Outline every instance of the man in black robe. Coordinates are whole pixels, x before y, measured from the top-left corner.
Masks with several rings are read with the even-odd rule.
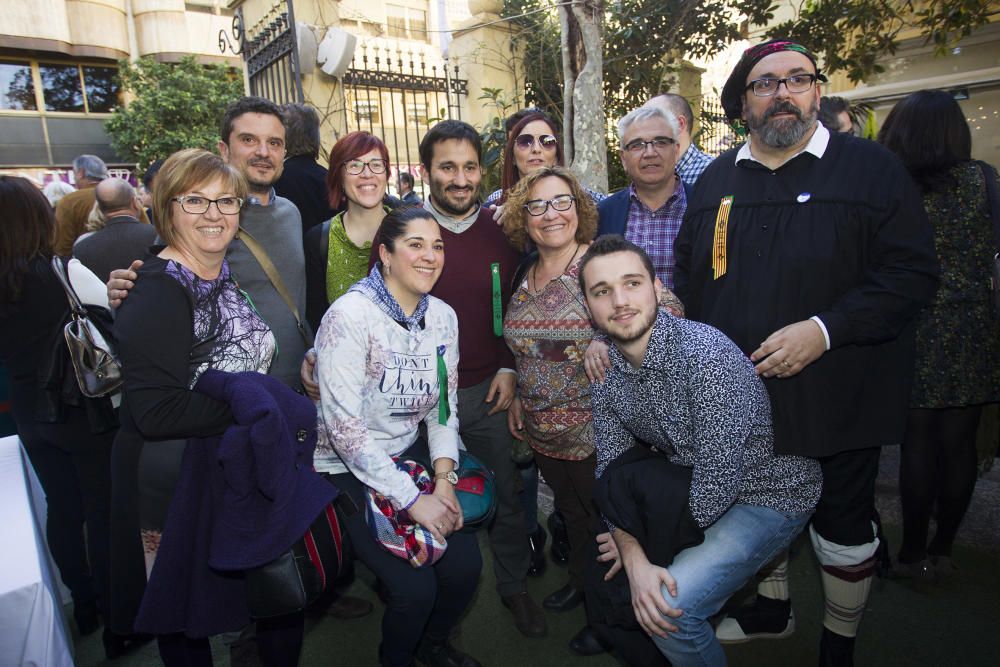
[[[821,566],[826,605],[820,651],[822,665],[852,665],[854,640],[870,587],[879,542],[875,525],[874,490],[880,447],[902,441],[913,363],[913,319],[937,288],[937,268],[931,231],[918,193],[900,162],[880,145],[845,134],[832,134],[817,122],[820,94],[816,81],[825,81],[812,54],[800,45],[780,39],[747,49],[723,89],[722,100],[728,119],[749,135],[747,143],[718,157],[699,178],[676,242],[676,289],[689,317],[718,327],[750,355],[771,396],[776,452],[818,458],[824,474],[823,491],[810,526],[810,538]],[[785,557],[764,570],[755,603],[732,614],[719,625],[717,635],[722,642],[786,636],[794,630]]]

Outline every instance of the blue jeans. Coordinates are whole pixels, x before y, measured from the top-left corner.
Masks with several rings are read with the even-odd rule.
[[[811,514],[788,515],[771,509],[752,505],[736,504],[705,531],[705,538],[702,544],[682,551],[667,569],[676,581],[678,596],[672,597],[663,586],[662,594],[669,605],[685,612],[677,619],[667,619],[679,629],[665,638],[654,636],[654,642],[674,667],[722,666],[727,664],[725,655],[708,620],[720,610],[727,600],[765,565],[786,548],[805,526]]]

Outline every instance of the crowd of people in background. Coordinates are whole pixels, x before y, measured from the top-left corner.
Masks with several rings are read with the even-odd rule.
[[[875,570],[926,588],[958,571],[951,552],[977,480],[976,430],[985,405],[1000,401],[1000,314],[991,275],[1000,224],[1000,186],[995,168],[973,159],[970,132],[957,101],[942,91],[919,91],[897,103],[874,141],[858,138],[849,102],[821,95],[822,69],[805,45],[775,39],[745,50],[722,90],[724,114],[745,142],[715,158],[697,148],[692,106],[673,92],[655,96],[617,121],[618,153],[629,184],[611,196],[586,188],[565,165],[559,125],[541,109],[522,109],[507,119],[499,190],[481,193],[483,144],[477,129],[459,120],[438,121],[419,142],[421,200],[412,173],[397,169],[382,138],[361,130],[339,137],[321,163],[320,118],[313,108],[249,97],[234,100],[221,120],[217,153],[190,147],[157,161],[145,172],[141,193],[90,154],[74,159],[75,190],[58,180],[41,190],[23,178],[0,176],[0,358],[10,374],[13,416],[49,502],[47,536],[82,636],[101,629],[109,659],[155,637],[164,665],[211,665],[210,637],[226,633],[234,651],[250,645],[265,666],[298,664],[307,610],[348,619],[371,614],[373,604],[347,594],[355,558],[374,574],[384,609],[371,660],[386,666],[474,667],[484,660],[469,636],[457,648],[451,641],[479,586],[484,557],[458,497],[466,452],[492,472],[496,508],[484,528],[498,598],[520,635],[535,640],[549,635],[548,615],[586,606],[587,622],[567,642],[578,656],[613,651],[633,665],[726,665],[723,644],[786,637],[796,631],[789,580],[789,546],[804,532],[821,567],[824,608],[798,611],[823,617],[817,652],[820,666],[850,666]],[[282,557],[328,507],[343,549],[340,573],[330,573],[320,600],[267,614],[247,592],[246,580]],[[80,394],[61,337],[69,312],[51,260],[61,258],[84,301],[114,313],[113,335],[125,375],[121,393],[91,399]],[[901,444],[902,544],[889,555],[874,499],[881,447]],[[568,564],[567,582],[537,603],[526,582],[544,571],[546,533],[538,518],[539,476],[555,495],[549,536]],[[722,616],[723,604],[754,580],[756,598]]]

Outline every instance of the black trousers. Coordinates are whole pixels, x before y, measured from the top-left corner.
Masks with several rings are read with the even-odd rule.
[[[111,477],[110,472],[111,445],[117,429],[98,434],[91,434],[85,410],[68,406],[66,422],[57,424],[40,423],[25,415],[15,414],[19,435],[45,493],[47,505],[46,533],[50,549],[64,583],[70,590],[76,608],[96,604],[106,611],[109,574]]]
[[[539,470],[554,493],[554,506],[557,511],[561,512],[566,522],[570,549],[568,566],[571,584],[579,590],[583,590],[587,554],[589,543],[594,541],[594,532],[598,518],[598,513],[593,501],[593,491],[595,480],[596,455],[592,454],[584,460],[574,461],[557,459],[536,453],[535,460]]]
[[[341,512],[342,522],[351,540],[355,556],[373,572],[388,592],[389,599],[382,621],[382,638],[379,650],[381,664],[390,667],[409,666],[423,636],[442,641],[446,640],[471,601],[479,580],[482,562],[476,534],[460,532],[448,536],[446,553],[431,567],[414,568],[406,561],[389,553],[371,537],[365,518],[366,497],[364,487],[352,473],[330,475],[329,480],[353,500],[359,510],[350,515]]]

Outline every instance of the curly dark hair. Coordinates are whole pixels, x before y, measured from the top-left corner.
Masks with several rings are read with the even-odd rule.
[[[530,215],[524,207],[529,200],[533,187],[544,178],[555,177],[562,179],[569,186],[570,194],[574,197],[578,224],[575,238],[578,243],[590,243],[597,232],[598,218],[597,208],[590,196],[569,169],[560,166],[546,167],[533,171],[521,178],[508,195],[502,218],[503,231],[513,246],[521,251],[528,248],[531,240],[527,230],[527,222]]]

